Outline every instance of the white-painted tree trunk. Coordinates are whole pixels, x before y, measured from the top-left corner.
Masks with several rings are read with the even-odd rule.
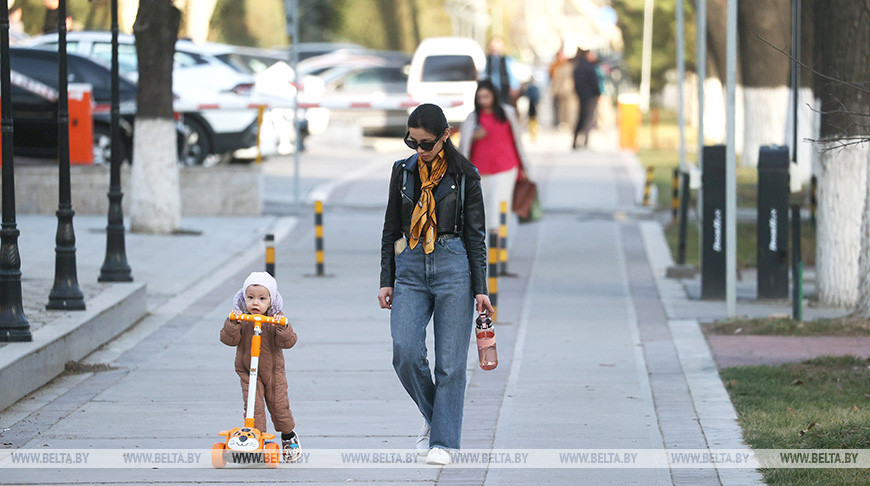
[[[708,77],[704,83],[704,132],[705,144],[710,145],[723,143],[725,139],[726,119],[725,94],[723,83],[717,78]]]
[[[866,157],[867,177],[866,181],[867,192],[865,196],[861,229],[861,244],[858,269],[859,274],[858,278],[859,280],[858,295],[854,310],[857,313],[865,317],[870,317],[870,147],[864,150]],[[860,147],[867,147],[868,144],[864,144]]]
[[[707,78],[704,84],[704,123],[705,145],[725,144],[726,134],[726,123],[727,111],[725,87],[718,78]],[[743,129],[744,121],[743,96],[743,89],[742,85],[737,85],[735,91],[735,153],[742,154],[744,140]]]
[[[744,147],[741,165],[745,167],[757,167],[759,148],[765,145],[783,145],[785,141],[786,122],[789,111],[789,98],[791,90],[788,86],[768,87],[744,87]]]
[[[175,124],[172,119],[137,117],[135,124],[133,158],[131,176],[131,192],[130,217],[131,231],[136,232],[166,234],[172,232],[180,227],[181,207]]]
[[[818,199],[816,255],[817,283],[821,304],[853,308],[857,300],[859,283],[859,257],[862,245],[862,219],[867,191],[868,148],[864,146],[854,146],[841,149],[823,150],[838,146],[838,142],[825,142],[820,144],[821,149],[818,178]]]

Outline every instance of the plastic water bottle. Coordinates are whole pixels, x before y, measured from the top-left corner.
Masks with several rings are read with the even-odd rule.
[[[476,320],[476,335],[480,367],[484,370],[491,370],[497,367],[498,361],[494,329],[492,325],[492,320],[483,313],[481,313]]]

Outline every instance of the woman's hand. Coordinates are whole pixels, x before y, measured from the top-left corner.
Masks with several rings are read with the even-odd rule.
[[[393,292],[393,287],[381,287],[378,293],[378,299],[381,309],[391,309]]]
[[[472,137],[473,141],[479,140],[487,136],[487,132],[483,127],[479,127],[474,130]]]
[[[476,310],[478,313],[482,313],[485,311],[487,317],[492,317],[495,311],[493,307],[487,294],[475,294],[476,304]]]

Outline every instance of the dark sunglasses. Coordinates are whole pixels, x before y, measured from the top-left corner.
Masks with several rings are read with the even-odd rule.
[[[425,151],[431,151],[438,142],[440,138],[433,141],[427,141],[419,142],[415,140],[409,138],[409,133],[404,137],[404,142],[407,146],[413,150],[417,150],[418,147],[422,148]]]

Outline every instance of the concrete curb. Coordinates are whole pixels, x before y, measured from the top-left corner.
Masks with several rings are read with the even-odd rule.
[[[4,390],[0,398],[1,411],[50,381],[63,372],[67,362],[79,360],[128,329],[147,313],[146,285],[141,283],[123,283],[119,284],[106,284],[106,288],[87,303],[87,310],[79,312],[70,312],[68,318],[60,319],[52,325],[33,330],[33,342],[3,346],[0,356],[0,390]]]
[[[652,272],[667,315],[670,332],[691,394],[694,407],[709,448],[718,449],[740,450],[752,454],[752,449],[744,443],[741,428],[737,421],[737,414],[724,387],[711,353],[697,320],[692,319],[678,320],[673,319],[667,300],[678,298],[687,299],[685,291],[679,282],[665,278],[666,269],[673,264],[661,225],[653,222],[642,222],[640,227]],[[754,469],[731,468],[716,468],[722,485],[737,485],[764,484],[761,474]]]

